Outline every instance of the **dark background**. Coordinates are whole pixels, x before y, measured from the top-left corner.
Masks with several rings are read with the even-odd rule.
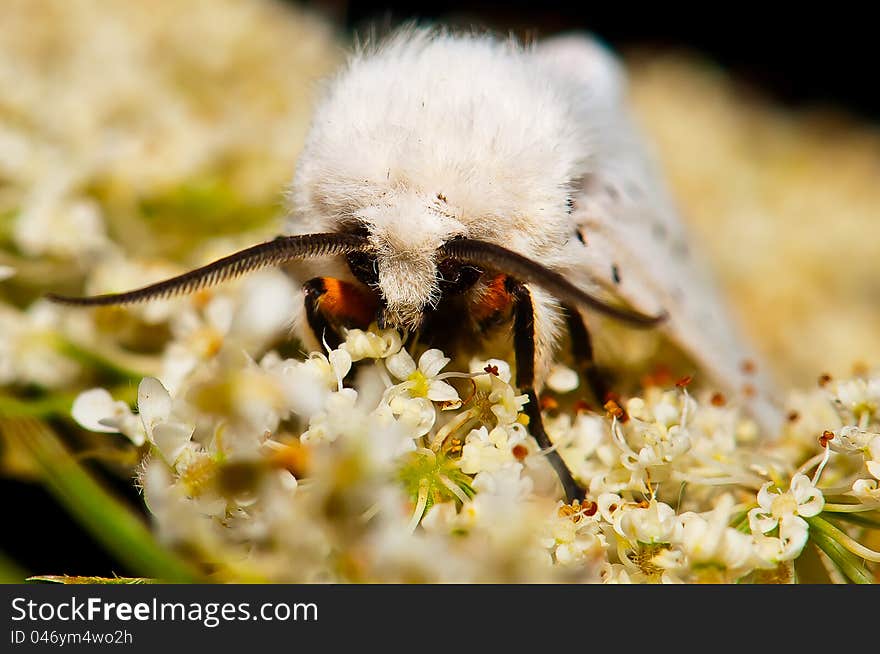
[[[745,82],[789,105],[835,105],[870,118],[880,118],[880,95],[878,79],[880,31],[869,7],[852,3],[801,3],[796,8],[775,2],[753,3],[702,3],[702,7],[664,2],[648,3],[580,0],[576,2],[559,2],[542,0],[501,2],[345,2],[334,0],[307,2],[350,30],[364,31],[372,24],[395,24],[403,20],[417,18],[467,25],[476,24],[520,35],[540,36],[568,30],[585,29],[593,32],[616,49],[626,50],[634,46],[685,49],[707,56]]]
[[[700,53],[727,70],[739,80],[778,101],[791,106],[834,106],[874,120],[880,118],[880,94],[878,84],[877,28],[867,9],[857,10],[839,3],[785,10],[770,3],[752,5],[715,3],[701,8],[674,7],[664,3],[643,7],[636,3],[582,1],[575,3],[547,2],[432,2],[419,4],[402,2],[306,2],[346,30],[364,33],[375,24],[381,29],[412,18],[482,26],[531,38],[573,29],[590,30],[616,49],[679,49]],[[39,486],[0,479],[0,495],[4,500],[4,525],[16,531],[16,539],[3,539],[4,552],[32,574],[123,575],[130,572],[107,557]],[[129,479],[108,479],[108,483],[137,507],[141,503]]]

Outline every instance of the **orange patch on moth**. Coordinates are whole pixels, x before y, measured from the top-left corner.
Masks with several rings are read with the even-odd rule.
[[[506,291],[506,282],[507,276],[503,274],[499,274],[494,277],[485,288],[481,297],[472,307],[472,314],[477,322],[482,322],[490,319],[509,308],[513,303],[513,297]]]
[[[325,315],[348,325],[365,328],[374,320],[378,306],[377,299],[371,294],[351,283],[333,278],[323,278],[325,292],[319,298],[319,308]]]

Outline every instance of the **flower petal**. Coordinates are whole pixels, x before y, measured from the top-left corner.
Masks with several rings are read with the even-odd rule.
[[[434,377],[452,360],[444,356],[443,352],[438,349],[429,349],[420,356],[418,368],[426,377]]]
[[[450,402],[460,406],[461,401],[456,390],[448,383],[436,380],[430,383],[427,394],[428,399],[437,402]],[[447,407],[451,409],[456,407]]]
[[[758,507],[749,511],[748,517],[751,531],[755,534],[761,534],[769,532],[777,526],[778,520]]]
[[[190,441],[194,430],[194,428],[178,422],[163,422],[156,425],[153,431],[153,441],[159,451],[165,460],[169,465],[173,465],[181,453]]]
[[[119,429],[99,421],[113,417],[116,411],[115,401],[107,390],[102,388],[93,388],[78,395],[74,401],[71,411],[72,416],[79,425],[91,431],[107,433],[119,433]]]
[[[402,350],[397,353],[386,358],[385,361],[388,371],[398,379],[402,380],[406,380],[412,373],[416,371],[416,365],[412,358],[406,350]]]
[[[172,403],[171,396],[159,380],[152,377],[146,377],[141,382],[138,388],[138,410],[145,429],[148,435],[152,439],[154,426],[159,422],[166,420],[170,414]]]
[[[780,538],[783,544],[783,548],[779,558],[782,560],[791,560],[797,558],[800,554],[807,541],[808,535],[808,524],[801,518],[795,516],[782,520],[780,524]]]

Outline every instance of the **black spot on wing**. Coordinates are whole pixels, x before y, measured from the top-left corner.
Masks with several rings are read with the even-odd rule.
[[[617,264],[613,264],[611,268],[611,273],[612,279],[614,283],[619,285],[621,282],[621,278],[619,268]]]

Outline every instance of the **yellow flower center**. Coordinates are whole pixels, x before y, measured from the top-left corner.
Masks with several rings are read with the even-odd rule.
[[[798,512],[798,504],[794,497],[789,493],[785,493],[776,497],[771,504],[771,513],[775,518],[779,519],[787,515],[796,515]]]
[[[427,397],[430,384],[428,379],[419,369],[409,375],[406,381],[411,382],[410,392],[412,396],[421,397]]]

